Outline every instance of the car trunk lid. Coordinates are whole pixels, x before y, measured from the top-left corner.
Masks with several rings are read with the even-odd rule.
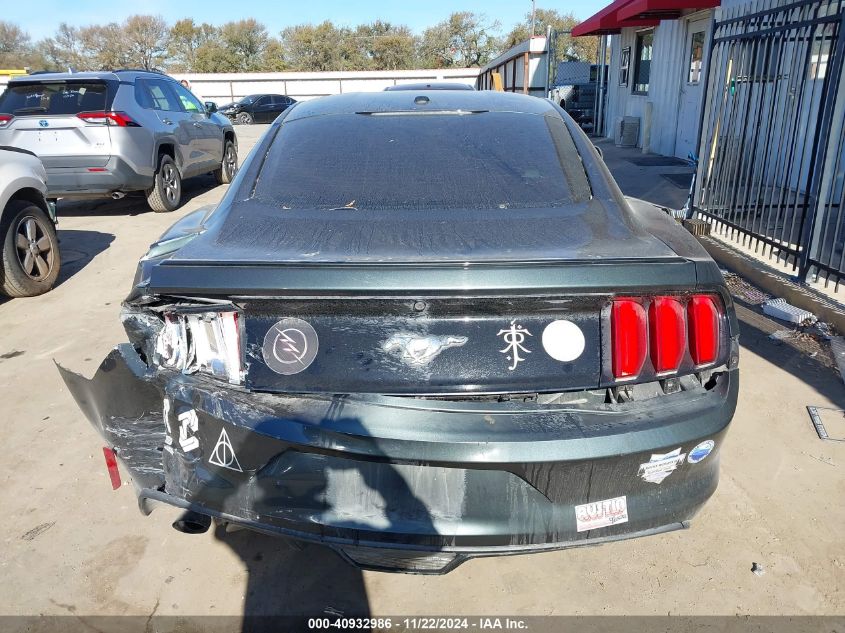
[[[39,157],[47,169],[66,168],[105,167],[111,155],[111,141],[109,125],[87,123],[76,115],[83,112],[102,112],[110,107],[114,88],[109,81],[87,80],[31,81],[13,83],[0,100],[0,112],[14,115],[9,124],[0,133],[2,143],[31,151]]]

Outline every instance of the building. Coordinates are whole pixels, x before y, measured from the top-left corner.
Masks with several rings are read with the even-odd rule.
[[[625,124],[637,130],[636,145],[652,152],[685,158],[691,152],[695,152],[703,98],[705,50],[712,29],[713,9],[720,0],[617,0],[574,28],[573,35],[611,35],[604,130],[609,138],[620,137]]]
[[[549,72],[547,38],[543,36],[534,36],[510,49],[491,61],[481,69],[475,84],[478,90],[496,90],[496,76],[501,82],[501,89],[505,91],[523,93],[545,98],[549,89]]]
[[[607,136],[655,153],[684,158],[691,152],[699,157],[693,203],[698,216],[710,222],[718,235],[743,246],[804,281],[821,281],[838,289],[845,277],[845,0],[666,0],[617,0],[573,29],[573,35],[611,35],[606,125]]]

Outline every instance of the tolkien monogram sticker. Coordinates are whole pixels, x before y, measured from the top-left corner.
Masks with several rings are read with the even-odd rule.
[[[525,328],[512,320],[509,328],[500,330],[496,336],[502,336],[507,345],[500,353],[506,354],[506,358],[511,362],[510,371],[516,369],[519,363],[525,360],[519,353],[529,354],[532,352],[523,345],[527,336],[532,336],[530,332]]]

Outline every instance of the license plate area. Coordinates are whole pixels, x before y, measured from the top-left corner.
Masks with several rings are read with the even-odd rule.
[[[385,300],[377,299],[277,301],[250,302],[244,305],[245,362],[249,389],[295,393],[372,393],[406,395],[454,395],[478,393],[528,393],[597,388],[600,379],[601,345],[600,312],[607,299],[598,296],[561,299],[514,298],[494,299]]]

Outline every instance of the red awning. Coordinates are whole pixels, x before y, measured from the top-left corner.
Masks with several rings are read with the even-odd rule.
[[[675,19],[681,15],[681,11],[685,9],[705,9],[719,6],[721,0],[617,0],[572,29],[572,36],[579,36],[613,34],[618,33],[625,27],[632,27],[655,26],[663,19]]]

